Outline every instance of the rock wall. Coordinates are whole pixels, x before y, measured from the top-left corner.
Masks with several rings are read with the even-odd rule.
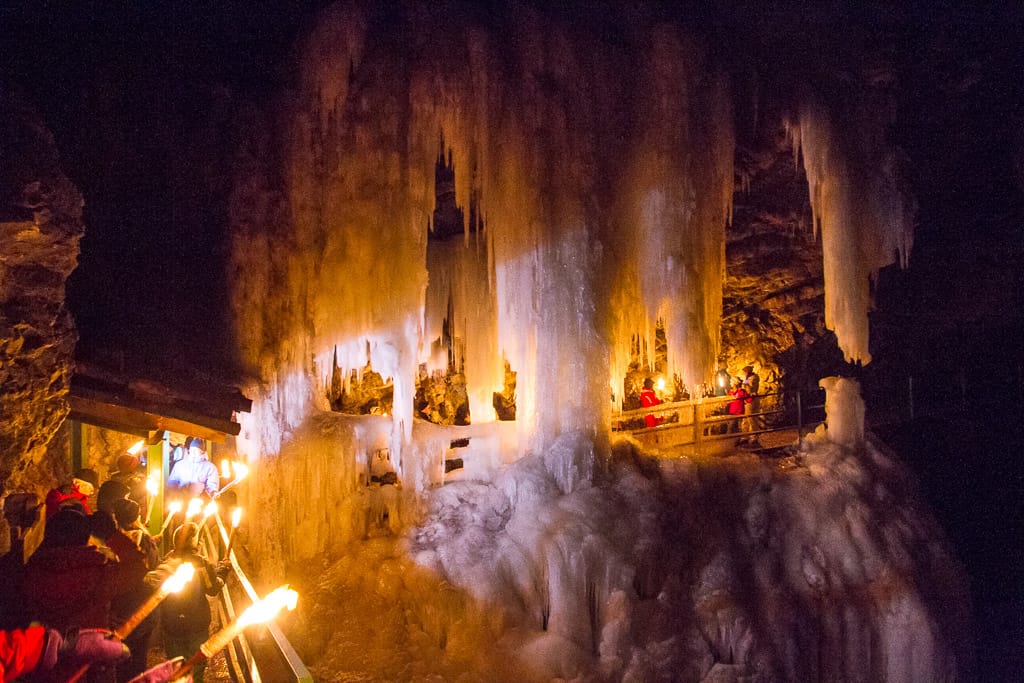
[[[0,84],[0,489],[35,489],[47,486],[54,473],[54,465],[46,459],[48,445],[69,411],[67,400],[76,336],[73,321],[65,305],[65,282],[77,264],[80,239],[83,233],[82,196],[70,180],[61,171],[53,138],[36,113],[23,100]]]

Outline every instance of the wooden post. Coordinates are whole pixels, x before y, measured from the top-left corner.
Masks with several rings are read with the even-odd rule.
[[[164,520],[165,500],[164,493],[169,472],[169,450],[168,435],[166,431],[161,430],[153,433],[147,441],[148,473],[160,472],[160,484],[156,493],[152,498],[153,511],[149,518],[149,533],[154,536],[159,535]]]
[[[71,442],[70,447],[70,472],[75,472],[82,468],[88,452],[87,429],[86,425],[78,420],[70,420],[69,423],[71,432],[70,437]]]
[[[796,392],[797,420],[798,434],[798,441],[802,443],[802,429],[803,425],[802,422],[803,418],[802,413],[802,390],[798,389]]]
[[[696,455],[701,455],[703,446],[702,431],[702,424],[703,420],[701,419],[703,411],[702,411],[700,402],[695,402],[692,404],[693,410],[694,439],[694,450]]]

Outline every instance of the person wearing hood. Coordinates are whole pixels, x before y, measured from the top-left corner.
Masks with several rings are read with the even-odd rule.
[[[97,473],[90,469],[79,469],[75,473],[70,482],[53,489],[47,494],[45,502],[46,508],[46,517],[48,521],[65,507],[72,507],[81,509],[84,514],[89,515],[92,511],[89,504],[89,499],[96,491],[99,485],[99,478]]]
[[[171,657],[181,656],[188,657],[198,651],[200,645],[208,638],[211,621],[210,605],[206,597],[218,595],[231,564],[226,560],[214,565],[201,554],[199,548],[200,527],[194,523],[185,523],[177,528],[173,535],[174,549],[157,569],[147,575],[146,581],[155,587],[186,561],[194,565],[195,577],[180,591],[167,597],[158,607],[166,654]],[[201,664],[195,667],[193,674],[195,680],[202,681],[205,666]]]
[[[112,516],[101,512],[87,517],[76,510],[61,510],[49,521],[41,544],[26,565],[23,587],[28,610],[32,618],[62,632],[75,628],[108,628],[111,624],[110,604],[113,598],[133,590],[144,577],[146,570],[144,555],[129,537],[118,530]],[[115,556],[111,557],[89,542],[91,536],[101,539]]]
[[[155,570],[160,565],[160,554],[151,536],[143,529],[140,517],[140,507],[135,501],[127,498],[119,498],[112,503],[114,517],[119,529],[132,540],[145,556],[147,570]],[[151,614],[136,627],[125,639],[125,643],[131,651],[131,656],[117,665],[117,681],[127,681],[145,671],[151,637],[156,625],[157,618],[155,614]],[[114,597],[111,603],[111,609],[115,624],[126,622],[153,592],[141,578],[133,590]]]
[[[4,515],[10,530],[10,550],[0,558],[0,628],[22,628],[28,626],[30,621],[24,613],[22,587],[25,570],[25,563],[35,548],[25,542],[27,537],[40,521],[41,503],[39,497],[29,492],[16,492],[8,495],[4,500]]]

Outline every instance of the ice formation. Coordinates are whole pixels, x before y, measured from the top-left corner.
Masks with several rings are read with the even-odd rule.
[[[939,541],[942,533],[916,498],[913,485],[892,455],[870,438],[847,441],[863,408],[854,384],[829,384],[829,429],[813,434],[790,456],[778,462],[745,455],[711,461],[657,460],[638,452],[630,441],[618,441],[608,470],[592,476],[593,444],[582,434],[563,434],[547,450],[495,471],[492,478],[448,484],[427,496],[427,510],[403,537],[373,534],[312,577],[303,633],[318,680],[443,678],[447,680],[814,680],[891,681],[952,680],[969,675],[970,653],[963,573]],[[357,494],[338,494],[338,507]]]
[[[868,363],[871,359],[868,343],[868,314],[871,304],[870,284],[880,269],[898,260],[905,268],[912,245],[913,208],[898,189],[895,149],[884,139],[893,117],[893,106],[887,99],[869,98],[857,91],[867,102],[850,102],[841,113],[812,98],[804,102],[789,129],[797,155],[802,154],[809,187],[815,230],[820,233],[823,250],[826,325],[834,331],[847,360]]]
[[[247,360],[269,381],[303,371],[322,387],[338,363],[344,375],[371,365],[395,383],[393,451],[400,453],[412,430],[412,397],[418,364],[430,362],[441,319],[449,316],[461,343],[474,423],[492,421],[491,394],[503,387],[505,361],[517,374],[517,425],[522,453],[570,430],[604,431],[611,387],[622,383],[634,338],[645,339],[652,350],[655,324],[663,320],[669,341],[669,368],[693,387],[702,381],[717,356],[725,225],[731,208],[733,139],[729,90],[724,76],[689,38],[665,26],[643,27],[640,38],[594,52],[593,35],[524,9],[504,35],[483,29],[456,13],[410,8],[390,34],[357,7],[331,8],[304,45],[302,86],[291,109],[286,161],[287,210],[272,235],[258,234],[256,220],[236,220],[239,334]],[[450,249],[427,247],[427,227],[434,204],[434,165],[439,152],[452,155],[459,206],[477,205],[484,227]],[[240,215],[258,187],[235,197]]]
[[[346,652],[382,677],[474,672],[487,678],[727,679],[731,674],[790,679],[919,680],[951,677],[965,661],[955,641],[962,612],[935,609],[941,597],[958,594],[958,574],[892,458],[864,437],[850,384],[830,385],[837,422],[782,468],[747,457],[712,465],[683,461],[657,466],[627,442],[611,447],[608,395],[618,393],[636,340],[651,350],[657,322],[666,328],[669,370],[693,388],[710,375],[717,353],[726,224],[732,208],[734,142],[729,82],[697,42],[675,27],[637,22],[609,42],[592,29],[521,7],[507,12],[500,27],[449,8],[410,3],[387,13],[348,3],[328,8],[301,48],[300,85],[285,108],[286,142],[248,139],[232,204],[238,337],[243,357],[259,377],[237,447],[253,468],[245,546],[269,575],[314,558],[342,558],[322,579],[323,593],[349,595],[352,606],[325,607],[329,620],[372,621],[382,642],[368,648],[340,630],[322,633],[318,672],[325,681],[347,668],[329,653]],[[807,106],[791,129],[803,153],[826,256],[827,315],[849,357],[867,360],[868,280],[894,248],[910,248],[890,162],[869,117],[842,135],[865,135],[872,153],[851,153],[860,140],[840,138],[833,111]],[[446,429],[413,420],[413,394],[419,366],[443,364],[434,345],[446,318],[464,361],[473,425]],[[361,373],[367,362],[395,384],[393,415],[354,417],[329,412],[324,391],[336,371]],[[437,154],[452,155],[459,207],[477,207],[483,225],[453,242],[427,244]],[[489,396],[502,388],[505,361],[517,374],[517,420],[495,423]],[[407,647],[404,674],[372,648]],[[492,643],[517,667],[513,673],[493,669]],[[445,475],[445,460],[463,459],[461,483]],[[372,477],[390,468],[402,485],[370,485]]]

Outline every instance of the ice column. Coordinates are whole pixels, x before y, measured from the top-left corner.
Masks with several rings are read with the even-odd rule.
[[[820,231],[823,252],[826,325],[836,334],[847,361],[868,363],[871,359],[868,342],[868,312],[871,305],[870,282],[881,268],[898,260],[905,267],[912,244],[912,210],[897,188],[895,151],[884,139],[892,118],[892,105],[885,97],[865,97],[861,101],[831,108],[814,99],[808,99],[800,108],[797,121],[790,128],[795,150],[803,155],[816,231]]]

